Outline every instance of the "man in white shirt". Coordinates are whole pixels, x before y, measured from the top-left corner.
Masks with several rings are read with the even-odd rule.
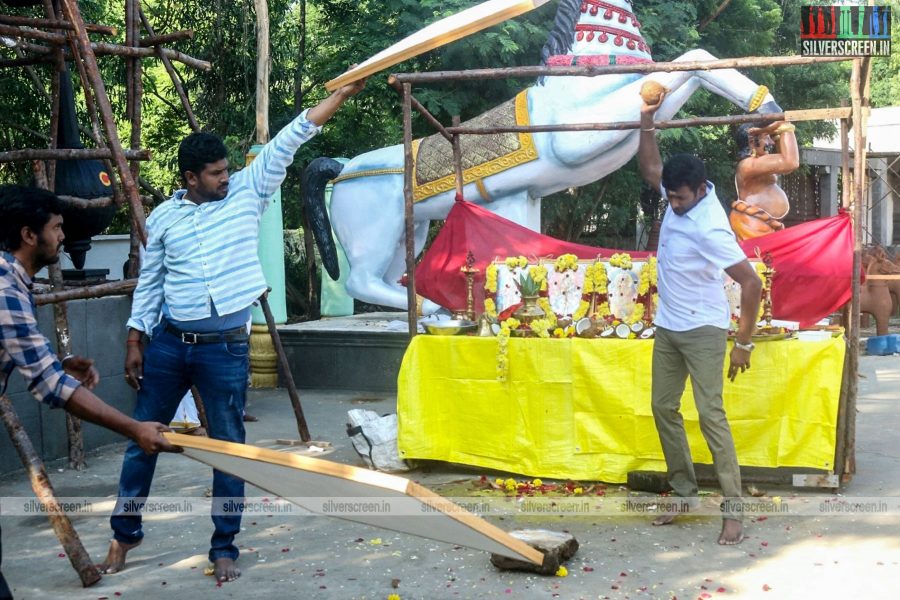
[[[758,313],[761,294],[761,281],[739,247],[711,182],[707,181],[703,162],[691,155],[673,155],[663,167],[655,135],[654,114],[664,99],[664,94],[655,104],[642,106],[640,141],[638,156],[641,175],[655,189],[659,189],[668,202],[661,229],[658,256],[659,305],[655,319],[656,329],[652,367],[652,409],[667,466],[669,483],[677,496],[694,499],[699,493],[680,407],[686,380],[690,375],[700,427],[711,453],[724,500],[722,504],[723,524],[718,543],[729,545],[742,542],[741,478],[734,443],[723,406],[723,372],[730,312],[724,289],[723,270],[742,288],[740,328],[730,355],[729,378],[733,381],[737,374],[749,368],[753,346],[751,339]],[[663,514],[654,521],[654,525],[670,524],[676,514]]]
[[[135,420],[170,422],[184,393],[194,384],[203,398],[210,438],[241,443],[245,441],[243,418],[249,363],[247,324],[251,305],[267,288],[257,253],[260,218],[280,185],[299,147],[314,136],[345,101],[363,89],[364,80],[346,85],[284,127],[246,168],[230,176],[227,151],[221,139],[203,131],[189,135],[179,146],[179,172],[186,187],[155,208],[147,220],[148,240],[129,319],[125,371],[126,382],[138,390]],[[120,476],[118,502],[111,518],[113,537],[106,560],[99,566],[102,573],[114,573],[124,568],[127,553],[143,540],[141,513],[151,486],[157,456],[147,456],[134,443],[127,447]],[[229,507],[243,505],[244,481],[216,470],[213,477],[213,530],[208,557],[218,582],[232,581],[241,575],[235,564],[240,553],[233,539],[240,530],[241,511]],[[144,337],[151,338],[144,350]]]

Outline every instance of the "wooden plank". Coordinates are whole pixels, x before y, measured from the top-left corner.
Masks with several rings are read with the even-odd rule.
[[[852,107],[841,107],[839,108],[826,108],[784,111],[784,120],[791,121],[827,120],[851,118]],[[871,110],[867,107],[862,111],[868,116]]]
[[[488,79],[533,78],[548,76],[579,76],[592,77],[613,74],[638,73],[673,72],[741,68],[805,65],[853,60],[853,57],[768,56],[681,62],[662,62],[627,64],[578,66],[534,66],[476,69],[460,71],[436,71],[416,73],[398,73],[393,75],[400,83],[425,84],[448,81],[468,81]]]
[[[490,552],[540,565],[544,561],[542,553],[434,492],[405,478],[333,462],[248,445],[174,433],[163,433],[167,440],[183,448],[185,455],[219,470],[241,478],[249,483],[313,512],[373,526]],[[421,511],[422,517],[390,512],[390,505],[385,512],[356,512],[330,513],[322,507],[327,499],[353,498],[365,502],[396,501],[399,506],[412,506]]]
[[[423,53],[463,38],[482,30],[525,13],[546,3],[549,0],[489,0],[453,15],[437,21],[398,42],[325,84],[326,90],[333,91],[342,86],[364,78]]]

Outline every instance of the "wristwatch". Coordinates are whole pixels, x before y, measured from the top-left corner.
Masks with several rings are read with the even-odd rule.
[[[735,340],[734,345],[737,348],[751,353],[754,349],[756,345],[751,342],[745,344],[738,342],[740,341]]]

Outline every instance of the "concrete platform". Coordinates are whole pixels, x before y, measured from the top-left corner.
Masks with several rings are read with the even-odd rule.
[[[355,390],[362,389],[383,392],[396,392],[396,380],[402,359],[409,341],[406,322],[407,312],[376,312],[343,317],[336,317],[282,326],[278,328],[296,384],[305,389]]]

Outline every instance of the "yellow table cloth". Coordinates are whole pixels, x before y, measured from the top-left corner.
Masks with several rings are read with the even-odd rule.
[[[413,339],[404,356],[398,380],[399,449],[402,458],[439,460],[540,477],[622,483],[630,470],[666,470],[651,410],[651,374],[652,340],[510,339],[508,347],[509,367],[507,381],[497,380],[497,338],[419,335]],[[845,348],[843,338],[815,342],[788,340],[759,343],[752,357],[752,369],[738,376],[734,384],[725,379],[724,404],[735,440],[740,465],[762,467],[806,467],[825,470],[833,469],[838,407]],[[709,464],[713,461],[700,431],[689,382],[681,405],[694,461]]]

